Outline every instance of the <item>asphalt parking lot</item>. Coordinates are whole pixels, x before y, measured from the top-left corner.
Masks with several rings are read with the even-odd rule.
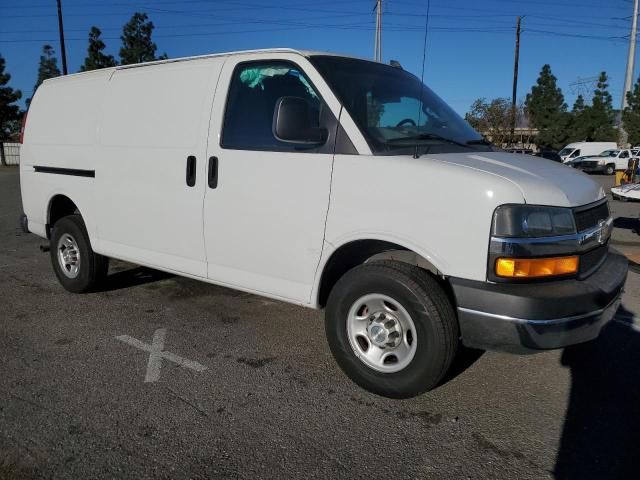
[[[0,479],[45,478],[452,478],[540,479],[637,478],[640,455],[640,268],[632,265],[622,308],[597,341],[567,349],[528,356],[466,352],[444,385],[418,398],[399,401],[374,396],[352,384],[334,363],[324,337],[322,313],[114,261],[105,288],[98,293],[74,295],[62,290],[51,269],[48,255],[38,251],[43,240],[21,232],[16,221],[21,210],[17,168],[0,168]],[[612,202],[616,222],[613,243],[640,264],[640,233],[636,232],[640,203]],[[611,177],[597,177],[605,186],[610,187]]]

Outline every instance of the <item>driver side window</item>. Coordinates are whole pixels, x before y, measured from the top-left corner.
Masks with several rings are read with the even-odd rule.
[[[286,96],[302,98],[309,104],[312,114],[312,126],[319,126],[323,102],[303,72],[294,64],[284,61],[266,62],[248,62],[239,64],[234,71],[229,89],[222,133],[221,147],[229,149],[287,151],[295,149],[290,143],[283,142],[275,138],[272,130],[275,106],[279,99]]]
[[[575,150],[571,155],[571,158],[577,158],[579,156],[581,151],[578,149],[579,150]]]

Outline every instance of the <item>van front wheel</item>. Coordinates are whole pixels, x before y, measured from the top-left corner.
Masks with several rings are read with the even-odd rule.
[[[373,393],[394,398],[407,398],[423,393],[437,386],[447,371],[456,353],[458,342],[458,326],[453,308],[445,293],[435,279],[417,267],[395,261],[381,261],[363,264],[347,272],[332,289],[328,300],[325,321],[326,336],[333,354],[342,370],[357,384]]]
[[[108,269],[108,258],[95,253],[92,249],[85,225],[80,215],[75,214],[64,217],[57,221],[53,227],[50,242],[50,253],[53,269],[61,285],[67,290],[74,293],[83,293],[91,290],[106,276]]]
[[[607,165],[606,168],[605,173],[608,175],[613,175],[615,172],[615,166],[610,164],[611,165]]]

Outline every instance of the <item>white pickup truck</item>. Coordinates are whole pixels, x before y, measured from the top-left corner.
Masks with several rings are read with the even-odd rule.
[[[616,170],[627,170],[629,159],[638,156],[638,150],[632,149],[612,149],[604,151],[598,155],[592,156],[581,157],[570,162],[569,165],[588,173],[598,172],[613,176]]]
[[[460,345],[519,353],[558,348],[596,338],[617,310],[627,273],[627,260],[608,245],[612,223],[604,190],[591,179],[563,165],[496,150],[415,76],[397,67],[325,53],[276,49],[210,55],[115,67],[46,80],[35,94],[26,121],[20,170],[25,229],[49,241],[53,270],[65,290],[78,293],[99,289],[111,257],[317,309],[326,308],[324,331],[338,364],[358,385],[382,395],[405,398],[436,387],[450,366]],[[308,342],[321,336],[322,326],[309,325]],[[297,341],[273,327],[282,342]]]

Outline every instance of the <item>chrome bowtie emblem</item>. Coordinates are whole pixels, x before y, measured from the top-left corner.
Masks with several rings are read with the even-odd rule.
[[[597,239],[598,243],[602,245],[603,244],[607,241],[609,228],[607,222],[604,220],[600,220],[598,224],[599,228],[598,232],[597,233]]]

